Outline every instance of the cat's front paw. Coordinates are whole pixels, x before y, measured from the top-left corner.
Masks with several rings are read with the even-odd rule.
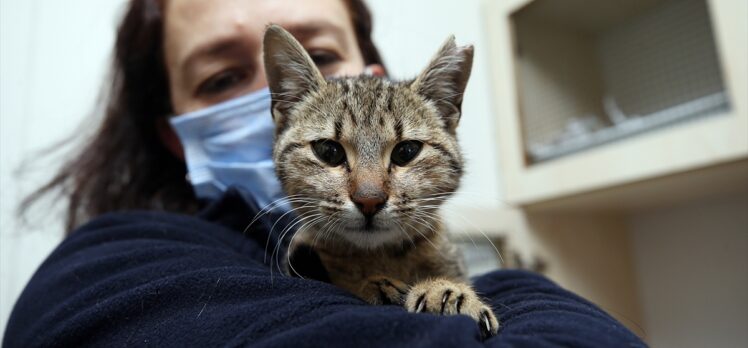
[[[381,276],[373,276],[367,278],[363,287],[360,291],[360,296],[368,302],[375,305],[388,304],[393,304],[402,305],[410,287],[401,281],[389,277]]]
[[[483,303],[476,293],[469,285],[444,279],[432,279],[417,284],[408,292],[405,302],[405,308],[411,312],[425,312],[444,315],[464,314],[474,319],[478,324],[484,337],[492,336],[498,331],[499,323],[491,308]]]

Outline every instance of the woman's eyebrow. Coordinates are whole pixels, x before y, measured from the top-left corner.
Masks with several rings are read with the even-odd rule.
[[[183,63],[180,64],[183,74],[189,74],[200,61],[222,56],[229,52],[247,45],[246,39],[239,35],[230,35],[210,41],[198,46],[194,49],[183,59]]]
[[[189,76],[194,71],[194,67],[199,65],[199,62],[224,55],[228,52],[247,44],[247,38],[239,33],[218,38],[199,45],[186,55],[180,64],[183,76]],[[343,49],[347,49],[347,42],[345,38],[345,31],[342,27],[327,21],[307,21],[307,22],[285,26],[288,31],[301,42],[323,34],[331,34]]]
[[[347,42],[344,28],[334,23],[327,21],[318,20],[316,21],[307,21],[303,23],[289,25],[283,27],[287,30],[298,40],[302,42],[315,36],[323,34],[329,34],[333,35],[336,41],[340,43],[343,47],[347,49]]]

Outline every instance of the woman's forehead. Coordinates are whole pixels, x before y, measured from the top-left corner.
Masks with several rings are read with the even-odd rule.
[[[179,66],[186,64],[192,56],[210,48],[216,42],[239,38],[247,45],[251,45],[259,49],[265,27],[271,23],[279,24],[298,36],[302,36],[314,30],[330,30],[349,37],[354,36],[350,17],[342,0],[209,0],[172,0],[167,2],[165,26],[165,52],[167,64]]]

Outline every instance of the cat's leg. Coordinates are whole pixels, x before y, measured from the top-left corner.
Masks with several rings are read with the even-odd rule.
[[[437,278],[420,282],[413,286],[406,296],[405,307],[409,312],[426,312],[445,315],[464,314],[472,318],[478,323],[482,333],[486,337],[496,334],[499,326],[498,321],[491,308],[484,303],[469,285],[441,278]]]
[[[409,286],[401,281],[385,276],[372,276],[365,279],[364,283],[359,293],[359,296],[368,302],[375,305],[388,304],[393,304],[400,305],[404,304],[406,295],[408,294]]]

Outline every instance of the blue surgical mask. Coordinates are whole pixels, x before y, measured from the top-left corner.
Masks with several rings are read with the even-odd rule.
[[[271,114],[271,96],[268,88],[199,110],[171,118],[170,123],[180,139],[184,149],[188,170],[188,177],[198,198],[217,199],[230,186],[238,186],[256,202],[260,208],[266,207],[272,203],[276,210],[288,210],[287,204],[278,204],[277,200],[284,197],[280,184],[275,174],[272,156],[274,125]]]

